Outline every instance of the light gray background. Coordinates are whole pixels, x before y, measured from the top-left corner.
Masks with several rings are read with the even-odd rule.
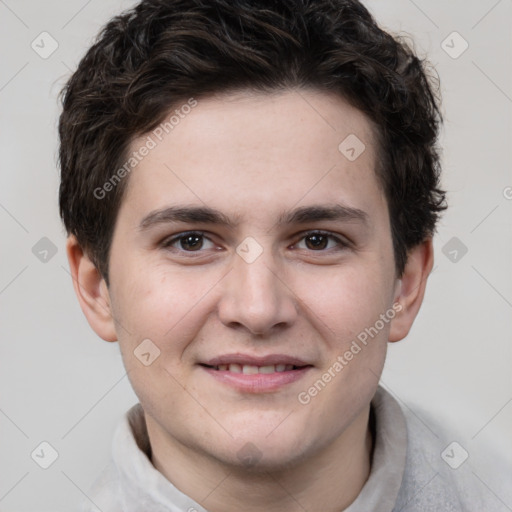
[[[2,232],[0,282],[0,511],[68,511],[108,461],[113,430],[120,417],[136,400],[125,375],[117,345],[101,341],[89,327],[74,296],[64,248],[65,238],[57,210],[58,172],[56,164],[58,107],[56,95],[98,31],[111,15],[133,4],[129,1],[74,0],[70,1],[0,0],[0,35],[3,53],[0,74],[1,152],[0,221]],[[442,138],[445,185],[451,209],[445,214],[436,239],[436,268],[430,279],[424,304],[409,338],[390,347],[382,382],[396,397],[423,418],[433,417],[458,431],[456,440],[469,452],[475,483],[483,492],[495,494],[496,510],[512,510],[512,496],[500,487],[503,475],[511,475],[512,449],[510,434],[512,423],[511,348],[512,309],[511,244],[512,177],[511,138],[512,87],[511,0],[452,1],[440,0],[374,0],[365,2],[383,26],[391,30],[411,34],[421,55],[428,55],[441,77],[446,123]],[[52,466],[44,471],[29,456],[42,441],[48,441],[60,454]],[[49,32],[60,46],[51,56],[44,60],[30,46],[43,30]],[[441,46],[442,41],[455,30],[470,44],[467,50],[457,58],[450,57]],[[47,237],[57,246],[57,254],[43,264],[31,251],[40,238]],[[452,263],[442,248],[455,236],[468,248],[467,254]],[[457,52],[461,42],[451,36],[447,43]]]

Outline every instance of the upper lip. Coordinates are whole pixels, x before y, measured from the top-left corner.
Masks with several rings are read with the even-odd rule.
[[[235,353],[233,354],[226,354],[201,362],[202,365],[214,366],[234,364],[260,366],[267,366],[281,364],[299,366],[310,366],[310,364],[299,358],[281,354],[272,354],[264,356],[258,356]]]

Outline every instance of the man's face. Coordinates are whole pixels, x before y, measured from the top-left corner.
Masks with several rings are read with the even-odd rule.
[[[121,350],[131,383],[144,408],[150,435],[172,446],[230,464],[243,464],[248,455],[265,467],[276,467],[319,452],[364,419],[383,367],[397,286],[387,203],[375,175],[376,147],[368,119],[340,98],[313,91],[289,92],[273,95],[239,94],[201,100],[161,141],[149,132],[156,145],[132,171],[115,226],[110,259],[110,296]],[[132,143],[134,152],[148,140],[147,135]],[[161,354],[146,366],[156,353],[157,346]]]

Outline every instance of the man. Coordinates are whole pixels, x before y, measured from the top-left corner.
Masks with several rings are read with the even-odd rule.
[[[106,341],[118,341],[130,381],[140,401],[127,414],[115,435],[112,462],[89,494],[84,510],[120,511],[367,511],[480,510],[468,491],[438,456],[447,443],[431,439],[379,384],[388,344],[405,338],[420,308],[433,262],[432,238],[439,213],[445,208],[436,143],[440,119],[436,93],[425,66],[406,45],[381,30],[361,3],[351,0],[240,0],[147,0],[109,22],[66,85],[60,122],[61,214],[68,232],[67,252],[78,300],[93,330]]]

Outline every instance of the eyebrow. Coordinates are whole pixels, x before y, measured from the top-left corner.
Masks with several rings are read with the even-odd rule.
[[[231,219],[220,211],[209,207],[201,206],[170,206],[148,213],[139,224],[139,230],[144,231],[149,229],[156,225],[175,222],[194,223],[200,223],[225,226],[229,228],[234,228],[239,224],[240,216]],[[367,213],[359,209],[338,204],[330,205],[315,205],[300,207],[288,212],[281,213],[277,220],[276,225],[293,224],[303,224],[311,222],[328,220],[339,221],[355,221],[367,225],[369,219]]]

